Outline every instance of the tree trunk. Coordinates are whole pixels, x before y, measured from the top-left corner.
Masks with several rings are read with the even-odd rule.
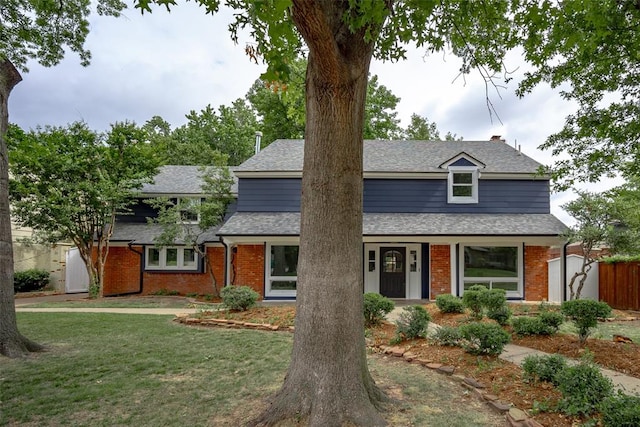
[[[254,425],[272,425],[282,420],[304,418],[310,426],[339,426],[343,425],[374,426],[387,424],[377,411],[387,398],[376,386],[367,368],[363,312],[362,239],[363,149],[362,132],[368,73],[373,43],[366,42],[362,32],[351,33],[342,20],[344,3],[331,2],[310,2],[294,1],[293,20],[308,44],[309,52],[306,80],[306,107],[307,117],[302,185],[300,246],[299,252],[295,333],[291,362],[283,385],[273,399],[269,408],[255,421]]]
[[[13,284],[14,278],[13,251],[12,243],[9,198],[8,153],[5,136],[8,128],[8,99],[11,91],[22,79],[19,73],[9,60],[0,60],[0,354],[13,358],[22,356],[31,351],[39,351],[44,350],[42,346],[31,341],[21,335],[18,330],[15,309]]]

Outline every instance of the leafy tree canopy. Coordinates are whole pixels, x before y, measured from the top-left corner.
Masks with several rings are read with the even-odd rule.
[[[611,176],[628,167],[637,174],[640,170],[640,128],[636,118],[640,116],[640,15],[640,3],[634,0],[621,0],[585,1],[573,0],[558,2],[548,0],[541,2],[528,2],[522,12],[516,16],[516,23],[524,29],[523,45],[526,59],[534,66],[534,70],[527,74],[519,89],[520,96],[530,91],[541,82],[549,83],[552,87],[561,89],[563,97],[578,104],[577,112],[567,117],[563,129],[549,137],[540,148],[551,149],[555,157],[567,152],[571,158],[555,161],[552,174],[559,189],[567,189],[575,182],[596,182],[603,176]]]
[[[65,128],[51,127],[25,132],[13,125],[8,133],[11,180],[10,187],[14,218],[18,223],[36,229],[38,240],[53,243],[59,241],[70,240],[77,246],[86,264],[94,291],[100,293],[102,282],[102,267],[106,258],[109,238],[114,230],[116,214],[124,212],[132,201],[131,195],[146,182],[151,180],[156,171],[157,161],[150,146],[146,143],[147,133],[130,123],[116,123],[108,133],[99,134],[91,130],[83,123],[74,123]],[[98,255],[96,259],[92,258],[94,243]]]

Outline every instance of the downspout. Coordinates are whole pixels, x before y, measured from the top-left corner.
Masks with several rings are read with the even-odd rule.
[[[108,295],[111,296],[116,296],[135,295],[140,295],[143,291],[143,281],[144,273],[143,256],[143,252],[138,251],[132,248],[133,241],[130,241],[127,245],[129,250],[139,255],[140,259],[139,285],[139,290],[137,291]]]
[[[222,236],[219,236],[220,244],[221,242],[224,247],[224,259],[223,280],[223,286],[224,288],[227,284],[228,273],[228,269],[229,263],[228,265],[229,248],[227,244],[224,240]]]
[[[560,268],[561,280],[560,280],[562,288],[562,302],[567,301],[567,260],[566,251],[567,253],[567,248],[570,243],[568,241],[563,244],[561,249],[561,253],[560,255],[561,259]]]

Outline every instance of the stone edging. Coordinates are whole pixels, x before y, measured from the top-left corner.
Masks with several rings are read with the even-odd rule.
[[[544,427],[532,418],[524,411],[515,407],[511,404],[500,401],[497,396],[491,394],[486,391],[486,386],[472,378],[461,375],[455,374],[456,367],[432,362],[428,360],[419,358],[413,353],[400,346],[382,346],[372,347],[383,354],[389,355],[400,358],[410,363],[415,363],[429,369],[448,376],[452,379],[460,383],[462,387],[466,388],[487,404],[492,410],[505,415],[507,421],[507,425],[511,427]]]
[[[491,394],[486,391],[486,386],[472,378],[455,374],[455,366],[450,366],[434,363],[428,360],[419,358],[414,354],[399,346],[374,346],[368,345],[368,347],[380,353],[400,358],[410,363],[416,363],[424,367],[448,376],[473,393],[497,413],[504,414],[509,427],[544,427],[525,412],[515,407],[511,404],[500,401],[497,396]],[[296,329],[292,326],[282,328],[276,325],[246,322],[228,319],[204,319],[189,317],[189,315],[178,315],[173,321],[193,326],[212,326],[230,328],[244,328],[268,331],[283,331],[292,332]]]

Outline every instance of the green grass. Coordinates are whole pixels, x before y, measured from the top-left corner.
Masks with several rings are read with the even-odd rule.
[[[282,382],[289,362],[292,340],[292,334],[242,330],[193,328],[172,322],[171,316],[92,313],[34,313],[18,312],[19,329],[26,336],[49,347],[49,351],[32,355],[22,360],[0,358],[0,425],[57,426],[61,425],[126,426],[237,426],[256,415],[269,395],[277,390]],[[400,390],[404,399],[400,409],[385,414],[391,425],[470,426],[504,425],[504,418],[493,414],[476,400],[465,395],[462,387],[449,381],[447,377],[402,361],[391,363],[373,355],[370,361],[374,378],[387,391]]]
[[[20,307],[31,308],[178,308],[201,307],[181,299],[152,297],[146,300],[144,298],[126,299],[113,299],[107,298],[96,300],[83,300],[71,301],[49,302],[44,302],[29,304],[28,302],[20,300],[17,301]]]
[[[598,322],[597,328],[591,333],[590,338],[594,338],[612,341],[614,334],[621,335],[631,338],[634,343],[640,343],[640,328],[637,322],[622,321],[620,322]],[[562,333],[577,334],[577,329],[573,323],[574,322],[566,322],[561,325],[559,332]]]

